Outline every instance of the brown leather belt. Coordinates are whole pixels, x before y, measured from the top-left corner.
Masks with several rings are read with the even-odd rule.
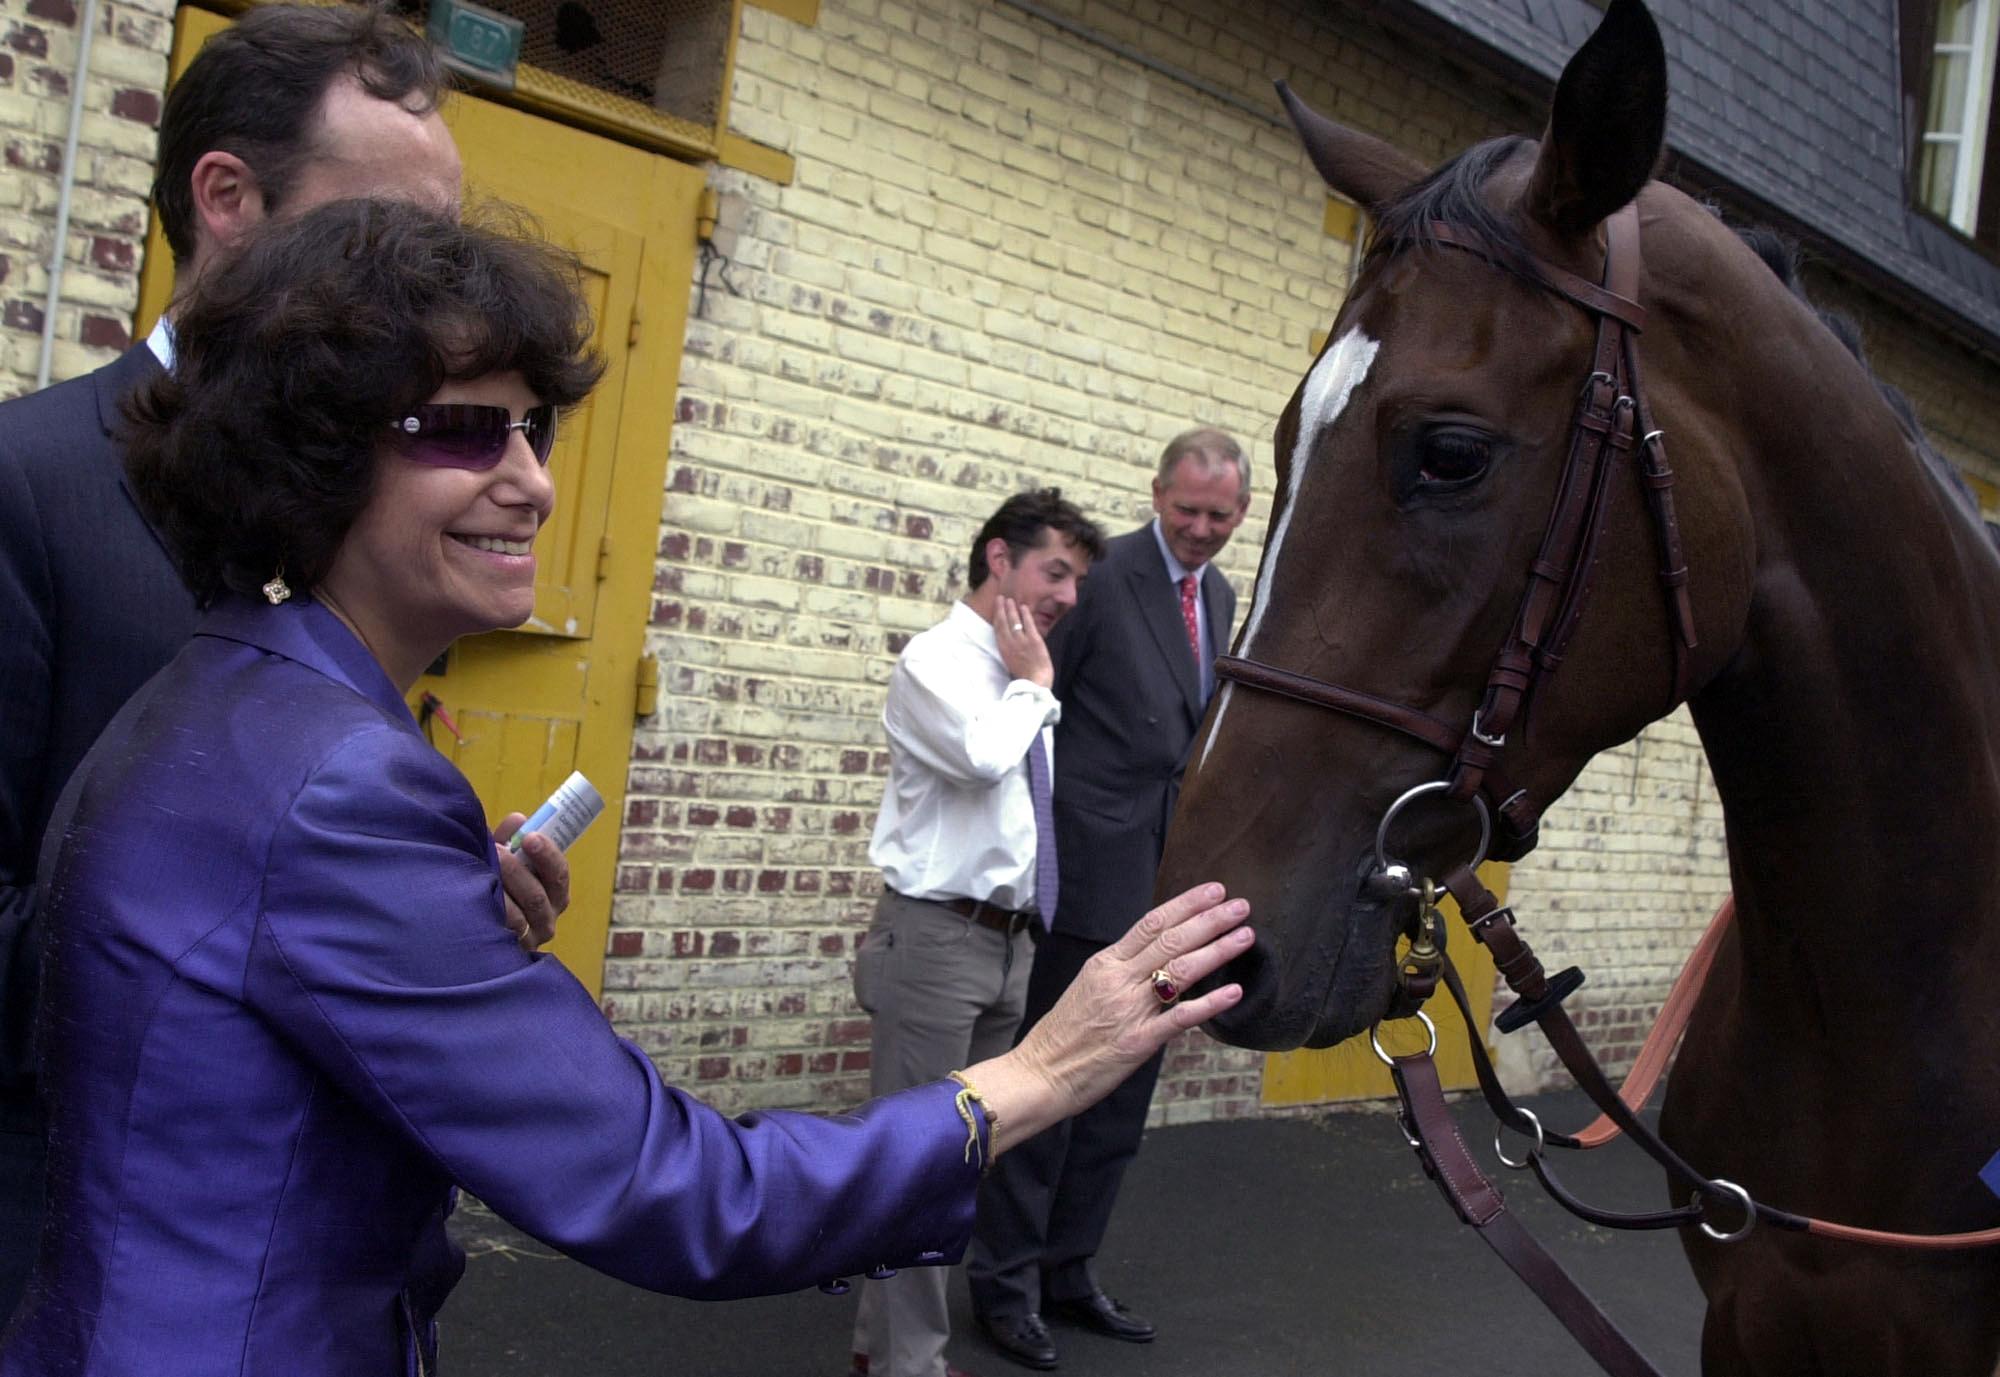
[[[1011,935],[1028,929],[1031,924],[1039,921],[1039,915],[1035,911],[1007,909],[990,903],[963,897],[928,900],[979,925]]]

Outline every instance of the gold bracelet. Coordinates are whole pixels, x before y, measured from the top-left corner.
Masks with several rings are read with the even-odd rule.
[[[986,1161],[981,1151],[978,1127],[970,1106],[973,1101],[979,1105],[986,1121],[989,1144],[993,1132],[998,1129],[999,1119],[984,1096],[967,1078],[962,1072],[954,1070],[946,1077],[961,1086],[954,1098],[954,1105],[969,1131],[964,1158],[968,1163],[977,1162],[983,1176],[986,1169]]]

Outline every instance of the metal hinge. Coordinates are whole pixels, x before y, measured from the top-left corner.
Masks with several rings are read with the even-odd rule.
[[[606,535],[601,537],[596,568],[596,579],[600,582],[604,581],[609,575],[612,550],[612,538]]]
[[[627,346],[629,350],[638,346],[642,331],[642,312],[639,304],[636,300],[632,307],[628,323]]]
[[[657,710],[660,675],[659,659],[652,654],[641,655],[637,667],[635,701],[634,705],[635,715],[642,718],[654,714]]]

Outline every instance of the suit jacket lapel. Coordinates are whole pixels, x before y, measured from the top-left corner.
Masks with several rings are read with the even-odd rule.
[[[1199,682],[1175,588],[1159,555],[1149,528],[1142,528],[1134,557],[1126,571],[1133,598],[1181,694],[1191,724],[1200,716]]]
[[[124,447],[120,437],[125,423],[121,407],[125,397],[164,372],[150,346],[142,341],[129,348],[119,359],[93,373],[100,425],[117,458],[120,487],[149,533],[167,556],[170,564],[175,563],[172,552],[161,538],[136,497],[124,465]]]
[[[1233,593],[1219,571],[1203,573],[1200,586],[1203,607],[1207,622],[1210,648],[1217,656],[1231,652],[1230,636],[1234,605]]]
[[[95,388],[100,424],[105,435],[115,436],[124,422],[120,406],[126,395],[141,384],[163,373],[156,356],[148,345],[142,341],[131,347],[117,359],[96,371],[92,376]]]

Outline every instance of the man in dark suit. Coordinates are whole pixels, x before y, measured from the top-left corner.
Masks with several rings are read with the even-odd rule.
[[[1169,442],[1152,486],[1155,521],[1113,540],[1084,585],[1077,607],[1049,638],[1062,717],[1057,728],[1053,812],[1061,868],[1056,922],[1035,952],[1021,1034],[1049,1009],[1086,962],[1147,910],[1185,762],[1214,685],[1213,659],[1226,646],[1235,610],[1235,592],[1210,563],[1240,524],[1249,504],[1248,463],[1236,441],[1220,430],[1197,428]],[[1092,1270],[1125,1168],[1136,1154],[1161,1062],[1157,1054],[1103,1102],[1003,1156],[982,1186],[974,1242],[967,1266],[975,1313],[994,1345],[1014,1360],[1041,1370],[1055,1367],[1059,1356],[1042,1316],[1050,1315],[1129,1342],[1150,1341],[1155,1326],[1104,1293]]]
[[[188,640],[195,604],[126,485],[118,434],[123,399],[171,365],[171,330],[162,327],[105,368],[0,406],[0,1328],[14,1307],[33,1259],[41,1211],[44,1148],[30,1043],[42,940],[35,921],[38,854],[48,819],[69,776],[112,716]],[[337,198],[376,195],[457,204],[461,172],[456,149],[437,112],[444,85],[436,58],[421,35],[387,14],[356,8],[267,6],[211,41],[170,92],[163,112],[154,198],[182,286],[196,280],[217,251],[272,215],[292,215]],[[525,845],[527,865],[501,848],[511,922],[544,941],[567,892],[567,868],[555,846],[541,838]]]

